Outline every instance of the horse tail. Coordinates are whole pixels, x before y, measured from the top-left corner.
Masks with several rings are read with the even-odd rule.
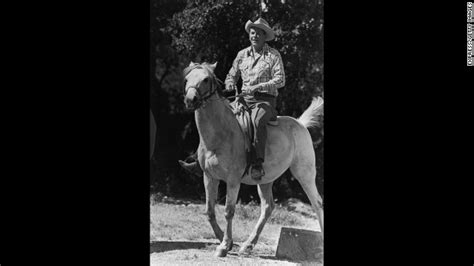
[[[324,100],[320,97],[313,97],[312,103],[297,120],[303,125],[307,128],[316,127],[321,128],[321,123],[320,119],[323,114],[323,106]]]

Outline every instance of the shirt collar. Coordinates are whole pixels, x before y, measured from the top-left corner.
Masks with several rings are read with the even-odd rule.
[[[265,43],[262,49],[262,54],[265,58],[265,56],[268,52],[269,51],[269,47],[267,43]],[[252,46],[249,46],[248,50],[247,48],[247,56],[252,56],[253,51]]]

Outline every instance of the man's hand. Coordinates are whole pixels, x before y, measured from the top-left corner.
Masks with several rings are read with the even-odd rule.
[[[248,92],[251,96],[252,95],[256,92],[258,91],[258,89],[262,86],[258,85],[252,85],[254,86],[250,86],[248,90]]]

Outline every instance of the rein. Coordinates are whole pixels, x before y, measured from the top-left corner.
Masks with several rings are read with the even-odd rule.
[[[207,104],[212,96],[217,93],[218,90],[217,89],[218,86],[217,81],[221,81],[216,78],[214,78],[212,83],[211,88],[212,89],[206,92],[208,93],[203,96],[201,95],[199,90],[196,87],[195,89],[197,92],[198,96],[198,100],[197,107],[193,109],[196,110],[200,108],[204,108]]]
[[[227,97],[227,99],[238,98],[243,97],[251,94],[249,93],[242,92],[242,93],[234,95],[235,96],[231,96]]]
[[[210,91],[208,91],[207,95],[203,96],[201,96],[199,90],[196,89],[200,99],[199,100],[204,103],[206,103],[208,99],[214,95],[217,91],[217,87],[214,83]]]

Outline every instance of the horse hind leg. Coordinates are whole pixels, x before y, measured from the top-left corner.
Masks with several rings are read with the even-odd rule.
[[[254,229],[250,235],[248,239],[242,246],[239,251],[240,254],[249,254],[255,246],[262,231],[275,206],[273,200],[272,188],[273,182],[265,184],[258,184],[258,193],[260,197],[261,201],[261,214],[257,223]]]
[[[306,160],[299,161],[297,160],[290,166],[290,170],[293,175],[299,182],[306,194],[311,203],[312,207],[315,212],[317,216],[320,227],[322,233],[324,232],[323,225],[324,218],[322,204],[322,199],[317,189],[315,180],[316,176],[316,169],[314,160],[310,162],[307,157]],[[314,156],[308,156],[314,158]]]

